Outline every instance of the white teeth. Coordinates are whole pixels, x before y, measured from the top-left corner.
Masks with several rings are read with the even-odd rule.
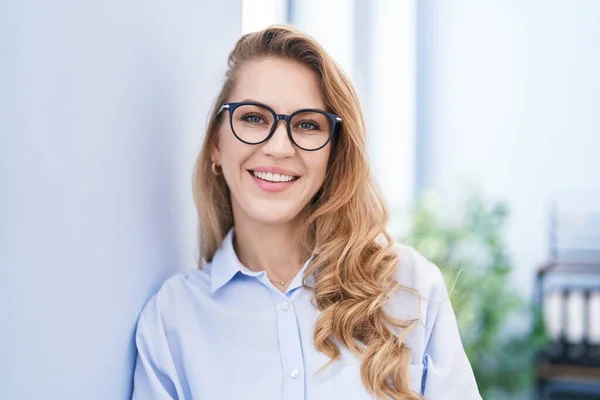
[[[280,174],[275,174],[268,172],[251,171],[254,176],[263,180],[274,182],[288,182],[294,180],[294,177],[292,176]]]

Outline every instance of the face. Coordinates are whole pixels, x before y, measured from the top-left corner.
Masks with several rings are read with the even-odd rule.
[[[330,143],[318,151],[305,151],[294,145],[289,139],[285,121],[279,121],[273,134],[268,141],[257,145],[249,145],[238,140],[232,132],[229,122],[229,111],[223,110],[216,148],[213,152],[213,160],[222,167],[224,177],[230,190],[234,217],[237,223],[244,219],[263,224],[280,224],[297,222],[297,218],[323,184],[331,149]],[[306,66],[294,61],[270,58],[248,61],[238,69],[234,91],[227,101],[231,102],[252,101],[264,104],[272,108],[276,113],[289,115],[298,110],[308,108],[326,110],[316,74]],[[255,124],[255,118],[249,121]]]

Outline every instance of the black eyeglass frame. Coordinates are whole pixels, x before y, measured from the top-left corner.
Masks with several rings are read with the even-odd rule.
[[[336,114],[317,109],[301,109],[296,111],[291,114],[278,114],[270,107],[264,104],[256,102],[247,101],[243,102],[227,102],[222,105],[217,114],[225,110],[229,110],[229,120],[231,129],[236,138],[243,143],[250,145],[258,145],[264,143],[270,139],[274,133],[277,125],[280,120],[286,121],[286,125],[288,137],[293,144],[304,151],[316,151],[325,147],[331,140],[341,125],[342,120],[343,119]],[[237,135],[233,126],[233,114],[235,109],[244,105],[252,105],[262,107],[271,112],[274,118],[273,123],[267,136],[259,142],[249,142],[244,140]],[[328,137],[324,144],[317,148],[313,149],[307,149],[299,145],[293,138],[290,124],[293,117],[302,112],[318,112],[328,117],[331,122],[331,129]]]

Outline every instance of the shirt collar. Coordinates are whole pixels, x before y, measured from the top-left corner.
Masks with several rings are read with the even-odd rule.
[[[242,273],[249,276],[256,277],[261,277],[267,274],[265,271],[257,272],[250,270],[241,263],[237,255],[233,246],[233,242],[234,228],[232,227],[225,236],[221,245],[214,255],[211,264],[210,272],[211,278],[211,290],[213,293],[226,284],[238,273]],[[291,283],[287,291],[289,291],[301,286],[303,273],[315,255],[312,255],[304,264],[300,272]],[[312,285],[314,281],[309,277],[308,283]]]
[[[232,227],[226,235],[221,245],[214,255],[211,264],[211,290],[214,292],[227,283],[239,272],[243,266],[237,256],[233,247],[233,238],[234,230]]]

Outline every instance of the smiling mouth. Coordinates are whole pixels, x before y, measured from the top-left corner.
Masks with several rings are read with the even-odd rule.
[[[267,172],[248,170],[250,174],[259,179],[267,182],[278,183],[285,183],[294,181],[300,178],[299,176],[286,175]]]

